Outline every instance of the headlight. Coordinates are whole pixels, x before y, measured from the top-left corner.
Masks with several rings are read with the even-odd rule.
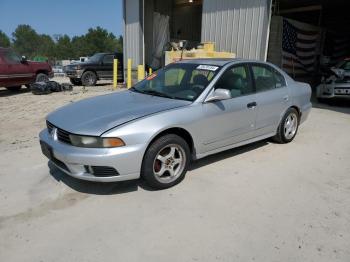
[[[71,142],[73,146],[83,147],[92,148],[109,148],[125,146],[125,145],[124,141],[119,138],[105,138],[89,136],[69,135]]]
[[[74,70],[80,70],[81,68],[81,66],[79,65],[75,65],[71,68]]]

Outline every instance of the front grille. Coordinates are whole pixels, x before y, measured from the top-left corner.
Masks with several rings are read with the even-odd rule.
[[[340,89],[346,90],[350,90],[350,86],[348,87],[334,87],[335,90]]]
[[[57,129],[57,139],[62,142],[69,144],[71,144],[71,141],[69,135],[70,133],[55,126],[51,123],[48,121],[46,121],[48,131],[51,135],[51,133],[54,127],[55,128]]]
[[[112,167],[102,166],[90,166],[90,169],[93,175],[97,177],[103,177],[118,176],[119,174],[116,170],[116,169]]]
[[[71,141],[69,136],[69,132],[65,131],[61,129],[57,128],[57,136],[58,140],[60,140],[62,142],[66,143],[71,144]]]

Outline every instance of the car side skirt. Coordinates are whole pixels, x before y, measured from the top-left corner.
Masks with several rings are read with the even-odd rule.
[[[249,144],[255,142],[266,139],[272,137],[277,133],[274,132],[272,133],[270,133],[260,136],[233,144],[223,147],[209,151],[204,153],[198,154],[196,154],[195,159],[195,160],[206,157],[207,156],[224,151],[234,148]]]

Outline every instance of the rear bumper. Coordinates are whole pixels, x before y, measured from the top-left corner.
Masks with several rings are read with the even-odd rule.
[[[110,182],[137,179],[140,177],[140,173],[144,149],[144,145],[132,146],[126,146],[118,148],[105,149],[101,148],[85,148],[77,147],[58,141],[51,137],[45,128],[39,135],[40,140],[49,146],[52,151],[52,156],[51,162],[63,172],[73,177],[84,180],[100,182]],[[91,166],[104,167],[113,167],[119,174],[112,176],[95,176],[91,171]]]

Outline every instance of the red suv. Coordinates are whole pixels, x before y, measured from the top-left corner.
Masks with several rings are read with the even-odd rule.
[[[29,84],[36,82],[48,81],[53,76],[53,72],[51,66],[46,62],[39,62],[27,61],[24,56],[21,57],[12,50],[8,48],[0,48],[0,87],[5,87],[9,90],[19,90],[23,84],[24,85],[29,86]]]

